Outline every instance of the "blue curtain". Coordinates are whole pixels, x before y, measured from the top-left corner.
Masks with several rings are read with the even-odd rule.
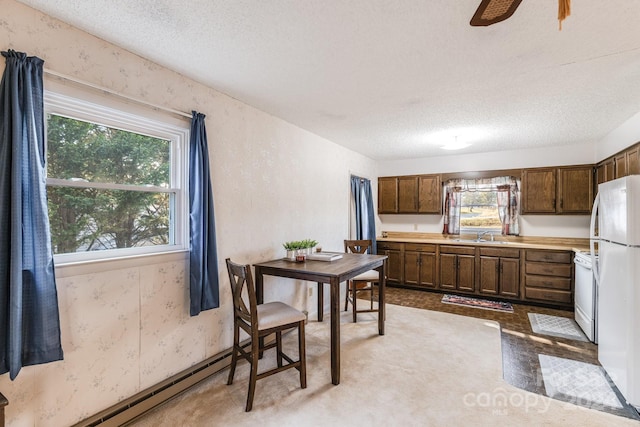
[[[46,196],[46,162],[44,132],[43,91],[43,60],[10,50],[2,53],[6,60],[6,67],[0,85],[0,311],[1,374],[8,372],[13,381],[23,366],[45,363],[63,359],[63,354],[60,337],[59,313]]]
[[[366,240],[370,239],[372,242],[372,248],[371,253],[376,255],[376,239],[375,222],[372,193],[370,180],[351,175],[351,191],[354,199],[355,209],[356,233],[356,239],[362,239]]]
[[[219,307],[219,284],[213,197],[211,183],[209,165],[208,148],[205,125],[205,115],[193,111],[190,141],[189,184],[190,218],[190,313],[192,317],[198,315],[201,311]]]

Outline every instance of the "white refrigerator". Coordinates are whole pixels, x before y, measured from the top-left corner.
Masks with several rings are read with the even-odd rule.
[[[633,175],[600,184],[593,213],[598,219],[597,235],[592,228],[592,237],[597,237],[599,261],[593,265],[597,284],[597,297],[598,359],[629,404],[640,409],[640,175]]]

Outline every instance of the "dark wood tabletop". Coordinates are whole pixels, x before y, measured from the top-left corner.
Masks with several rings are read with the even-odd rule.
[[[340,284],[364,272],[371,270],[376,270],[380,273],[379,290],[379,300],[378,327],[380,336],[384,334],[385,303],[384,299],[387,269],[387,256],[382,255],[354,254],[343,254],[341,259],[330,261],[321,261],[307,260],[303,262],[295,262],[284,259],[278,259],[254,264],[256,280],[256,291],[258,304],[263,303],[264,294],[263,289],[263,276],[266,275],[318,282],[318,321],[323,321],[323,283],[330,283],[331,350],[331,369],[332,383],[336,385],[340,383]]]

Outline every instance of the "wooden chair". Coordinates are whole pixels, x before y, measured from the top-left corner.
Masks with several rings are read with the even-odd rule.
[[[370,270],[359,275],[348,281],[347,286],[347,290],[345,298],[345,312],[348,308],[350,302],[353,306],[353,323],[357,322],[357,313],[370,312],[379,312],[379,308],[374,308],[374,284],[379,284],[379,273],[375,270]],[[364,254],[372,247],[372,240],[344,240],[344,249],[345,253],[351,252],[352,253]],[[357,302],[356,294],[359,292],[370,292],[370,309],[357,309]]]
[[[306,318],[305,314],[282,302],[271,302],[258,305],[250,266],[237,264],[227,258],[226,263],[232,291],[234,316],[234,342],[232,352],[231,367],[227,384],[232,385],[237,361],[240,356],[246,359],[251,365],[246,411],[251,411],[257,380],[291,368],[297,369],[300,374],[301,389],[306,387],[305,322]],[[298,344],[299,356],[298,360],[294,361],[282,351],[282,332],[293,328],[298,328]],[[264,351],[276,346],[277,367],[258,374],[258,361]],[[244,330],[250,337],[251,341],[249,353],[240,345],[240,329]],[[275,342],[266,345],[260,346],[260,340],[275,332]],[[283,358],[289,363],[283,365]]]

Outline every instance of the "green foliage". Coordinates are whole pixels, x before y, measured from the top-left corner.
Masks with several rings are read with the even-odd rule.
[[[305,240],[295,241],[286,242],[282,245],[287,251],[300,249],[311,248],[315,247],[318,243],[316,240],[308,239],[303,239]]]
[[[48,187],[49,211],[53,244],[55,253],[68,253],[86,250],[120,248],[169,243],[169,197],[166,193],[90,188]],[[47,125],[48,173],[49,178],[80,180],[96,183],[113,183],[145,186],[149,185],[168,187],[170,172],[170,142],[160,139],[50,114]]]

